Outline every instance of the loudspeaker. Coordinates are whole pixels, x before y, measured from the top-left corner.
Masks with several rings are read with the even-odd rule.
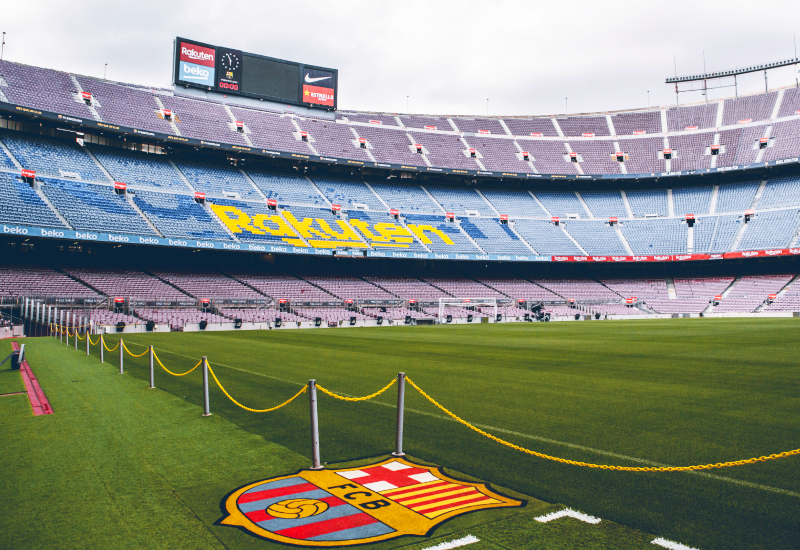
[[[575,314],[574,316],[575,320],[579,320],[580,318],[580,314]]]
[[[411,324],[412,319],[410,315],[407,315],[405,318],[405,324]]]
[[[502,314],[497,314],[496,317],[496,322],[501,322],[502,320]]]
[[[322,319],[320,318],[322,317],[316,317],[314,321],[314,326],[317,327],[321,326]]]
[[[473,316],[472,314],[468,314],[467,317],[467,322],[471,323],[473,320]]]
[[[447,323],[451,323],[452,321],[452,315],[446,315],[446,321]]]
[[[242,326],[242,319],[238,318],[236,319],[234,319],[234,326],[236,329],[240,329]]]
[[[118,332],[123,332],[124,329],[126,325],[126,323],[122,321],[119,321],[116,326],[117,333]]]
[[[275,322],[275,327],[278,328],[281,326],[282,322],[282,318],[280,317],[276,317]]]
[[[601,315],[599,312],[596,312],[595,315],[595,319],[600,319]]]
[[[531,321],[530,315],[529,313],[525,313],[524,316],[524,321]]]
[[[378,316],[377,319],[377,325],[382,325],[383,319],[383,317],[382,316]]]
[[[154,321],[150,320],[151,321],[147,321],[146,326],[146,330],[149,331],[153,331],[156,323]]]
[[[351,316],[349,320],[349,322],[350,326],[354,326],[356,323],[357,318],[355,316]]]
[[[199,328],[202,330],[205,330],[208,324],[209,323],[205,320],[201,320],[199,324]]]

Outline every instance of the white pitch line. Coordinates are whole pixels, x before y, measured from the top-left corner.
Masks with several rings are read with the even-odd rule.
[[[654,467],[670,467],[670,465],[604,450],[556,440],[535,435],[528,434],[484,424],[472,423],[476,427],[489,431],[511,435],[518,437],[588,452]],[[800,493],[784,489],[737,479],[701,471],[684,471],[683,473],[700,476],[741,486],[775,493],[797,498],[800,498]],[[231,366],[215,362],[214,364],[237,371],[268,378],[300,386],[307,384]],[[429,417],[456,422],[448,416],[406,407],[405,411]],[[397,409],[396,404],[370,400],[366,403]],[[190,359],[194,359],[194,357],[173,352],[168,350],[158,349],[163,352]],[[357,397],[344,393],[338,394],[347,397]],[[147,347],[143,344],[129,342],[132,344]]]
[[[479,539],[471,535],[468,535],[460,539],[455,540],[448,542],[441,543],[435,546],[425,548],[424,550],[450,550],[456,548],[465,546],[474,543],[481,541]]]
[[[571,517],[590,524],[599,524],[602,520],[599,518],[578,512],[570,508],[566,508],[559,511],[550,513],[545,515],[534,518],[537,521],[544,523],[564,517]]]
[[[661,546],[670,550],[700,550],[696,548],[691,547],[675,542],[659,537],[652,541],[651,540],[651,544],[655,544]]]

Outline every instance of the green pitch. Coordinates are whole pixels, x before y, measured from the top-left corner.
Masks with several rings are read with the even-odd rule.
[[[489,432],[530,449],[573,460],[630,466],[703,464],[761,456],[800,447],[800,375],[797,364],[800,326],[794,319],[687,320],[565,323],[323,330],[129,335],[124,340],[134,354],[153,344],[165,365],[176,373],[190,369],[205,354],[229,393],[252,408],[271,407],[289,398],[311,377],[332,391],[356,397],[374,392],[402,370],[445,407]],[[274,547],[232,528],[212,524],[221,517],[219,505],[226,493],[246,483],[293,472],[311,464],[307,395],[274,413],[256,414],[239,409],[211,382],[211,418],[202,418],[202,375],[199,369],[179,379],[156,367],[156,390],[147,390],[147,358],[125,358],[125,376],[116,375],[119,354],[106,352],[103,366],[96,347],[87,359],[83,340],[78,353],[50,339],[27,340],[26,353],[56,414],[33,418],[25,395],[0,397],[5,470],[0,479],[0,547]],[[407,387],[405,451],[412,456],[535,498],[520,512],[478,512],[445,523],[426,544],[409,537],[381,546],[422,548],[471,533],[483,541],[465,548],[657,548],[648,543],[657,536],[699,548],[795,548],[800,538],[800,456],[691,475],[687,473],[638,473],[592,470],[543,460],[506,448],[459,425]],[[397,393],[393,388],[368,403],[347,403],[319,395],[321,455],[324,463],[353,463],[393,451]],[[603,519],[598,526],[563,518],[544,525],[531,519],[565,506]]]

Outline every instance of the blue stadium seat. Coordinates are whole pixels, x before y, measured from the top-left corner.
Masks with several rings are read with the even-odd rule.
[[[123,149],[91,145],[89,149],[112,176],[117,181],[126,183],[130,188],[150,188],[162,190],[167,190],[186,193],[190,188],[181,180],[178,173],[168,161],[165,155],[157,155]]]
[[[77,174],[81,180],[87,181],[108,182],[108,178],[91,158],[77,143],[73,143],[63,140],[10,131],[0,131],[0,138],[5,144],[24,169],[36,170],[37,175],[50,175],[58,177],[72,177],[68,173]]]
[[[264,200],[256,189],[238,169],[227,166],[177,160],[174,162],[194,188],[209,195],[224,198],[234,198],[232,194],[238,195],[239,199]]]
[[[231,241],[229,236],[220,225],[192,196],[161,193],[137,190],[133,198],[134,202],[151,222],[165,237],[186,238]]]
[[[531,254],[531,252],[509,226],[501,223],[497,218],[484,218],[472,217],[470,218],[462,218],[460,222],[461,228],[488,254]]]
[[[0,222],[6,223],[58,228],[64,229],[64,225],[33,189],[21,177],[5,172],[0,172]]]
[[[42,190],[51,202],[73,227],[79,230],[151,236],[155,234],[146,222],[126,200],[123,196],[115,194],[113,187],[86,183],[51,179],[42,179]]]

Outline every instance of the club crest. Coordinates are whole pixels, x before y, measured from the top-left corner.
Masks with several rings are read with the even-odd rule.
[[[245,529],[255,535],[283,543],[314,547],[347,546],[381,541],[407,535],[425,536],[446,520],[458,515],[488,508],[519,507],[525,503],[493,492],[484,484],[464,482],[450,478],[437,468],[418,465],[402,458],[392,458],[367,467],[333,470],[304,470],[292,475],[263,480],[240,488],[229,495],[223,504],[228,515],[219,523]]]

